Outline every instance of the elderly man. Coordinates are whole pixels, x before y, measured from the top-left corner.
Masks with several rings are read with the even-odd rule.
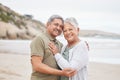
[[[59,80],[59,76],[68,76],[68,77],[73,75],[75,74],[75,70],[71,69],[67,69],[59,70],[58,66],[52,53],[49,49],[48,43],[53,42],[58,48],[60,53],[62,47],[62,43],[61,43],[55,38],[58,36],[62,33],[62,30],[64,22],[61,16],[57,15],[54,15],[52,16],[48,19],[48,21],[46,25],[46,31],[45,33],[41,33],[41,34],[35,37],[31,43],[30,48],[31,46],[31,60],[32,66],[33,72],[32,70],[31,80]]]

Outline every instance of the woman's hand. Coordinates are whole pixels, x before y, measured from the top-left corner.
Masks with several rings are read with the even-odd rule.
[[[54,54],[58,53],[59,51],[55,44],[51,42],[50,42],[48,46],[49,46],[49,48],[52,52]]]
[[[70,68],[66,68],[62,70],[63,72],[63,76],[70,77],[74,76],[77,72],[76,70]]]

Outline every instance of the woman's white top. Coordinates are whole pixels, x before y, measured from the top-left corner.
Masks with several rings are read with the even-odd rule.
[[[57,63],[61,69],[67,68],[71,68],[77,70],[77,72],[74,76],[70,77],[69,76],[69,80],[87,80],[87,74],[88,76],[87,72],[88,58],[88,49],[86,44],[85,41],[80,41],[79,43],[74,46],[74,47],[69,50],[69,61],[65,60],[62,56],[62,54],[64,51],[66,47],[66,46],[63,47],[60,55],[59,53],[57,54],[55,54],[55,58],[57,62]]]

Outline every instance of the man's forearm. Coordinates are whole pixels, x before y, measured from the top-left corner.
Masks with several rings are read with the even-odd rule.
[[[64,75],[62,70],[59,70],[52,68],[45,64],[41,63],[36,65],[37,67],[35,69],[36,71],[47,74],[58,75]]]

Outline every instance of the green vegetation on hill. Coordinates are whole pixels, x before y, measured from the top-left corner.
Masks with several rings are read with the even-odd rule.
[[[0,5],[0,39],[31,39],[35,36],[40,32],[44,32],[45,31],[45,27],[43,23],[39,21],[35,20],[32,19],[33,16],[31,15],[25,14],[27,15],[21,15],[17,13],[9,8],[1,4]]]
[[[21,26],[19,25],[21,25],[25,26],[26,24],[22,21],[18,20],[18,22],[15,18],[15,17],[19,17],[20,19],[24,18],[22,16],[18,16],[11,12],[7,11],[6,11],[2,8],[0,6],[0,20],[7,23],[12,23],[19,27]]]

